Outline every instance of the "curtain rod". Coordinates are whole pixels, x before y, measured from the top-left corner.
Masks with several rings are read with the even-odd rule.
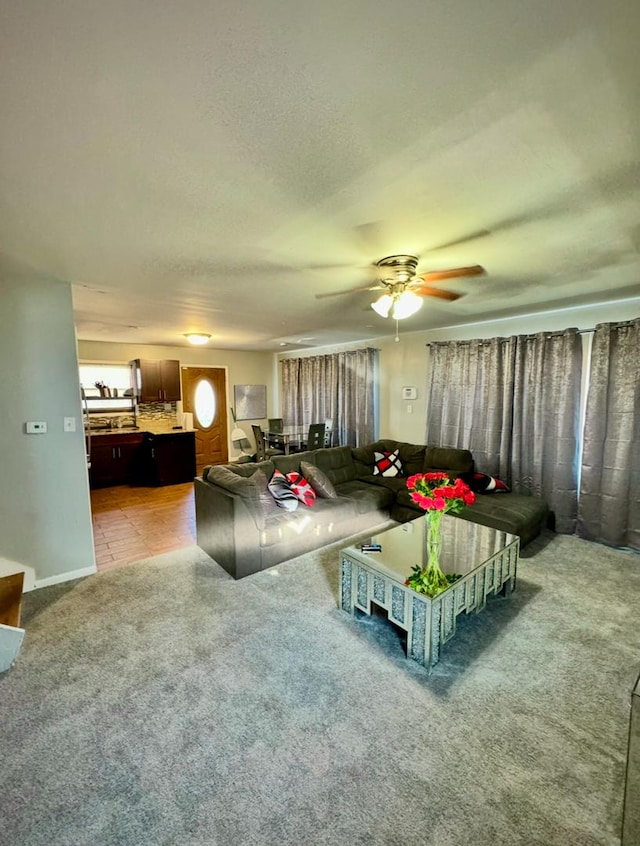
[[[477,341],[482,341],[486,343],[495,339],[506,341],[513,337],[525,337],[530,338],[534,337],[538,334],[542,334],[548,337],[561,337],[566,330],[555,331],[536,333],[530,333],[523,336],[495,336],[491,338],[458,339],[452,342],[460,343],[469,343],[474,340]],[[595,328],[589,328],[581,330],[577,330],[576,334],[580,335],[585,334],[592,334],[596,332]],[[447,344],[453,341],[449,340],[428,341],[426,346],[441,344]]]

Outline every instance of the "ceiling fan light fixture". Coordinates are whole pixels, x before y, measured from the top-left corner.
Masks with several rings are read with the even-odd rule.
[[[394,303],[393,297],[389,294],[385,293],[377,300],[371,304],[373,310],[382,317],[387,318]]]
[[[421,307],[423,303],[422,298],[412,291],[405,290],[395,301],[393,306],[392,317],[397,320],[407,318],[416,313]]]
[[[211,338],[211,334],[201,333],[185,333],[184,336],[190,344],[198,346],[206,344]]]

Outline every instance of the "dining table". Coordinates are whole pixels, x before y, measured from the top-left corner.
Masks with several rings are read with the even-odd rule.
[[[299,450],[302,442],[305,438],[308,430],[304,427],[295,427],[285,426],[282,431],[274,432],[267,430],[262,430],[267,446],[283,450],[285,455],[289,455],[293,447],[293,451]]]
[[[267,429],[263,430],[264,438],[268,446],[283,450],[285,455],[301,450],[302,441],[306,441],[309,430],[309,426],[285,426],[281,432],[271,432]],[[331,434],[330,428],[326,433]]]

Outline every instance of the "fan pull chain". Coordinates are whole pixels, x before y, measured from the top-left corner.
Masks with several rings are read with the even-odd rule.
[[[395,322],[396,324],[396,329],[395,342],[399,342],[400,338],[399,337],[399,322],[397,318]]]

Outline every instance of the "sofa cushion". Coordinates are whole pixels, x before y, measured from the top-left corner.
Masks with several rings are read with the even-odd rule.
[[[384,485],[364,484],[360,481],[356,480],[339,484],[336,488],[339,496],[349,499],[353,504],[358,514],[364,514],[374,511],[380,511],[383,518],[387,515],[388,510],[394,499],[394,494],[392,488]],[[393,482],[397,479],[384,479]],[[377,477],[381,480],[385,477]]]
[[[523,546],[535,538],[546,525],[549,512],[548,504],[542,498],[523,494],[505,493],[499,496],[477,497],[475,503],[467,507],[455,516],[474,522],[518,535]]]
[[[301,473],[301,462],[308,462],[315,463],[315,452],[310,450],[298,453],[294,453],[287,455],[273,456],[272,461],[274,468],[280,470],[285,476],[291,472],[297,472]]]
[[[418,445],[402,442],[398,444],[399,454],[403,467],[403,476],[409,476],[421,472],[424,461],[425,449],[425,445]]]
[[[381,439],[373,444],[351,449],[358,479],[372,474],[375,462],[375,452],[394,452],[397,448],[402,467],[403,476],[409,476],[423,471],[425,451],[425,445],[417,445],[405,442],[400,442],[390,439]]]
[[[229,464],[221,465],[204,465],[202,472],[202,479],[207,481],[209,472],[213,466],[223,466],[238,475],[246,477],[251,476],[258,469],[262,469],[268,479],[272,475],[273,469],[273,464],[269,461],[265,461],[260,463],[253,462],[239,463],[234,462]]]
[[[288,481],[281,471],[276,469],[267,486],[277,506],[290,512],[294,511],[298,508],[299,502],[297,495],[292,491]]]
[[[320,468],[334,485],[356,479],[356,471],[352,455],[352,451],[349,446],[317,449],[314,453],[313,464]]]
[[[373,443],[359,447],[352,448],[351,452],[356,472],[358,478],[368,475],[372,475],[375,464],[375,453],[393,452],[398,448],[399,442],[389,439],[381,439]]]
[[[260,547],[267,547],[282,543],[294,546],[288,554],[289,558],[299,553],[295,552],[296,540],[303,536],[313,536],[319,539],[323,537],[325,532],[342,523],[355,520],[357,513],[354,502],[342,497],[337,497],[333,499],[318,499],[312,509],[303,505],[294,513],[282,513],[278,516],[267,521],[263,530],[260,534]]]
[[[311,485],[320,498],[335,499],[338,495],[332,483],[322,470],[315,465],[309,462],[302,462],[301,467],[301,471],[303,475]]]
[[[258,529],[263,529],[267,520],[279,513],[276,504],[267,487],[267,478],[262,469],[254,469],[253,473],[248,477],[236,472],[228,466],[219,465],[208,467],[206,481],[215,484],[240,497],[245,503],[255,522]]]
[[[421,472],[445,471],[449,477],[453,479],[460,477],[469,482],[474,469],[473,456],[469,450],[454,448],[437,447],[427,446],[425,451],[424,466]]]
[[[294,512],[279,511],[279,515],[266,521],[264,528],[260,531],[260,546],[264,548],[286,543],[294,542],[299,535],[309,530],[311,520],[305,509],[299,509]]]
[[[395,496],[400,491],[406,490],[406,486],[407,478],[403,476],[399,477],[370,476],[359,480],[361,483],[365,483],[369,486],[374,486],[381,487],[391,492]]]

